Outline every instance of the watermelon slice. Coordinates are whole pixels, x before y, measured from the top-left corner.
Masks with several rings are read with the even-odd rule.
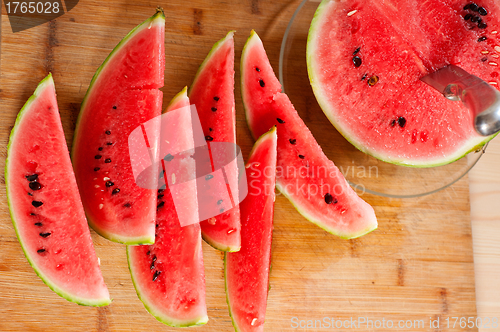
[[[499,81],[498,60],[498,33],[500,26],[500,3],[493,0],[481,0],[472,7],[465,0],[393,1],[342,1],[324,0],[319,6],[310,27],[307,49],[307,58],[309,77],[316,97],[325,114],[342,135],[360,150],[387,162],[418,167],[427,167],[447,164],[482,146],[493,138],[480,136],[474,130],[471,112],[461,103],[448,100],[438,92],[422,82],[420,78],[450,64],[457,65],[498,88]]]
[[[223,142],[236,143],[234,87],[234,31],[231,31],[221,40],[216,43],[200,67],[189,91],[189,98],[196,107],[208,146],[213,142]],[[224,251],[238,251],[240,247],[240,216],[238,204],[236,206],[219,215],[201,222],[202,235],[205,241],[215,248]],[[237,174],[238,170],[236,169],[228,172]],[[233,184],[231,188],[237,188],[237,184]],[[237,201],[236,195],[232,201]],[[237,167],[236,162],[232,166]]]
[[[277,154],[276,150],[277,144],[276,128],[274,126],[269,132],[264,134],[257,141],[250,155],[246,168],[247,178],[250,184],[247,197],[240,203],[241,219],[241,232],[242,242],[240,251],[233,253],[225,253],[225,275],[227,300],[232,321],[236,331],[244,332],[249,331],[263,331],[268,291],[271,254],[271,248],[273,224],[273,215],[275,195],[274,191],[275,183],[275,173]],[[273,172],[266,172],[272,168]]]
[[[158,209],[156,217],[156,240],[153,245],[135,246],[127,246],[127,252],[130,272],[138,295],[148,311],[160,321],[171,326],[182,327],[205,324],[208,320],[205,299],[205,286],[201,236],[196,200],[196,181],[190,181],[192,195],[187,194],[187,204],[192,201],[192,222],[188,225],[182,227],[178,216],[176,212],[179,208],[174,202],[171,191],[176,190],[177,185],[174,184],[164,190],[158,190]],[[183,126],[171,129],[177,138],[170,148],[184,151],[188,154],[192,153],[194,147],[193,134],[190,121]],[[171,102],[166,112],[174,111],[189,106],[189,101],[185,87]],[[188,173],[195,173],[194,160],[187,155],[185,159],[190,159],[193,163],[185,163],[184,171]],[[166,158],[172,162],[182,158],[182,154],[175,154],[174,159]],[[184,121],[179,117],[176,122],[180,124]],[[188,116],[192,113],[181,113]],[[188,193],[185,187],[183,192]]]
[[[373,230],[378,226],[373,208],[359,197],[348,184],[339,170],[325,155],[285,94],[281,92],[281,86],[273,71],[266,54],[261,40],[253,30],[242,52],[241,67],[242,97],[250,130],[254,137],[258,137],[276,125],[278,138],[276,186],[292,203],[305,218],[331,233],[347,239],[361,236]]]
[[[11,217],[21,246],[30,264],[43,281],[60,296],[81,305],[98,306],[108,305],[111,301],[99,267],[99,263],[94,250],[91,237],[78,191],[58,110],[53,79],[50,73],[40,84],[21,110],[18,116],[10,137],[5,171],[6,191]]]
[[[156,14],[132,30],[115,48],[97,71],[84,98],[76,127],[72,152],[72,157],[76,178],[81,192],[83,204],[90,224],[95,231],[109,240],[127,244],[154,243],[154,222],[156,210],[156,191],[140,187],[136,184],[130,159],[128,138],[131,132],[143,123],[161,114],[162,92],[157,89],[163,85],[164,75],[164,30],[165,18],[162,11],[158,10]],[[147,181],[156,187],[157,175],[153,171]],[[157,153],[156,140],[150,140],[149,146],[153,154]]]

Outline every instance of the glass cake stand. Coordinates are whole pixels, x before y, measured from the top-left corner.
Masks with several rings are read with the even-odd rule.
[[[306,60],[306,47],[309,25],[320,2],[316,0],[303,0],[299,5],[289,23],[283,38],[280,52],[279,67],[279,77],[283,90],[287,93],[298,112],[315,137],[325,153],[336,165],[344,175],[353,188],[357,190],[358,194],[369,193],[387,197],[400,198],[407,198],[423,196],[437,192],[452,185],[466,175],[479,160],[486,149],[487,145],[478,151],[470,153],[466,157],[447,165],[429,168],[417,168],[400,166],[384,162],[368,155],[358,150],[351,144],[333,127],[320,108],[316,100],[308,79]]]

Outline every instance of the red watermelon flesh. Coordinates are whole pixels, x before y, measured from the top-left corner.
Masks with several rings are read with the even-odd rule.
[[[241,248],[239,252],[231,253],[225,253],[225,273],[227,301],[235,330],[240,332],[253,331],[264,331],[264,324],[269,283],[273,222],[275,176],[277,154],[276,150],[277,144],[276,128],[272,128],[269,132],[263,135],[256,143],[250,155],[246,168],[246,173],[249,185],[249,192],[245,199],[240,203],[241,219]]]
[[[281,86],[273,71],[266,54],[261,40],[253,30],[242,52],[241,67],[242,97],[248,124],[254,137],[259,137],[273,126],[277,126],[278,143],[276,179],[276,186],[305,218],[331,233],[344,238],[356,238],[373,230],[378,226],[373,208],[355,193],[333,162],[328,159],[292,105],[287,95],[281,92]]]
[[[324,0],[319,6],[310,28],[307,53],[309,77],[318,102],[329,119],[344,136],[359,149],[385,161],[412,166],[425,167],[441,165],[451,162],[480,147],[492,138],[479,136],[473,128],[472,113],[461,103],[448,100],[438,92],[422,82],[420,78],[450,64],[457,65],[498,88],[499,79],[498,58],[500,49],[498,40],[500,4],[496,1],[485,0],[476,3],[488,12],[484,17],[477,11],[463,8],[469,3],[465,1],[412,0],[384,1],[355,1],[345,2]]]
[[[182,226],[177,213],[179,207],[172,197],[171,190],[176,190],[176,184],[172,183],[165,190],[158,190],[158,206],[156,216],[156,237],[154,245],[128,246],[127,250],[129,266],[133,281],[138,295],[149,312],[160,321],[168,325],[181,327],[205,324],[208,320],[205,299],[205,285],[200,226],[198,222],[198,213],[196,203],[196,181],[191,181],[191,196],[187,186],[180,191],[186,193],[185,206],[180,208],[191,207],[193,222],[186,226]],[[191,125],[188,121],[184,127],[170,128],[178,139],[171,144],[171,148],[192,152],[194,147],[193,135]],[[166,112],[173,111],[189,106],[189,100],[185,89],[172,100]],[[195,172],[194,165],[187,165],[186,172]],[[174,158],[170,162],[180,159],[182,155],[176,154]]]
[[[234,47],[233,30],[227,36],[215,44],[200,68],[189,91],[189,98],[196,107],[208,146],[213,142],[227,142],[236,144],[234,88]],[[205,241],[217,249],[225,251],[237,251],[240,247],[240,231],[239,208],[237,203],[234,207],[217,216],[208,219],[201,222],[202,234]],[[227,171],[230,181],[236,179],[237,169]],[[231,184],[231,188],[237,188],[238,184]],[[224,159],[224,157],[212,156],[216,159]],[[236,193],[232,201],[238,201]],[[224,149],[219,150],[223,152],[228,152]]]
[[[100,270],[75,179],[58,110],[53,79],[50,73],[39,85],[34,94],[27,102],[19,113],[9,141],[5,172],[7,195],[11,216],[19,241],[29,262],[40,277],[51,289],[64,298],[82,305],[101,306],[109,304],[111,300]]]
[[[129,244],[154,243],[154,222],[156,210],[156,191],[139,187],[135,181],[130,159],[128,138],[130,133],[143,123],[160,115],[162,102],[162,92],[157,89],[163,85],[164,61],[164,27],[165,19],[162,11],[158,11],[155,15],[135,28],[120,42],[97,71],[91,83],[81,107],[73,143],[72,158],[78,184],[81,192],[83,204],[90,224],[99,234],[113,241]],[[152,153],[157,153],[156,140],[149,142]],[[157,181],[156,174],[151,173],[150,183]]]

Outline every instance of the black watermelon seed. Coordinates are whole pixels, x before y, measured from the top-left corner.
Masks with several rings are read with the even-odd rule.
[[[110,135],[112,133],[110,132],[112,131],[109,130],[105,131],[106,136],[107,135]]]
[[[208,135],[206,136],[205,137],[206,141],[213,141],[213,137],[212,137]]]
[[[156,271],[153,276],[153,282],[156,281],[156,280],[161,272],[160,271]]]
[[[326,193],[324,197],[325,201],[327,204],[331,204],[332,203],[334,199],[332,195],[330,193]]]
[[[154,265],[154,261],[153,261],[150,266],[150,270],[153,270],[155,266]]]
[[[464,17],[464,21],[465,19],[466,21],[472,18],[474,16],[470,14],[466,14]]]
[[[353,53],[353,55],[357,55],[355,54],[359,53],[361,47],[358,47]]]
[[[221,199],[217,201],[217,205],[218,205],[222,204],[223,200]]]
[[[404,128],[406,124],[406,120],[407,121],[404,117],[399,117],[397,121],[398,121],[398,125],[402,128]]]
[[[114,190],[113,188],[112,195],[116,194],[120,192],[120,189],[119,188],[115,188]]]
[[[469,5],[469,9],[475,12],[477,12],[479,9],[478,5],[474,3],[470,3]]]
[[[488,14],[487,10],[483,7],[479,7],[478,9],[478,13],[482,16],[486,16]]]
[[[35,224],[34,222],[34,225],[40,227],[44,225],[40,222],[36,222]]]
[[[480,18],[479,16],[474,16],[471,18],[471,22],[476,23],[474,22],[479,22]]]
[[[42,186],[41,185],[40,183],[36,182],[30,182],[29,185],[30,189],[35,190],[33,191],[40,190]]]
[[[483,57],[481,60],[482,62],[486,62],[488,60],[487,57]]]
[[[129,208],[131,207],[131,203],[127,203],[122,206]]]
[[[158,193],[163,193],[165,189],[158,189]]]
[[[149,249],[146,254],[149,256],[151,252]]]
[[[211,128],[209,128],[210,133],[212,131],[214,130]]]
[[[293,145],[297,144],[296,143],[296,139],[289,139],[289,142]]]
[[[361,81],[365,80],[368,74],[366,73],[361,77]]]
[[[157,257],[155,256],[153,256],[152,260],[154,263],[157,259]]]
[[[487,24],[483,22],[482,22],[478,24],[478,28],[481,29],[485,29],[487,26]]]
[[[394,127],[396,123],[396,121],[397,120],[393,119],[390,124],[391,127]]]
[[[478,38],[478,42],[481,42],[487,40],[487,37],[485,36],[481,36],[483,37]]]
[[[162,199],[164,196],[164,194],[159,194],[157,197],[157,199]]]
[[[113,143],[112,142],[108,142],[105,144],[109,145],[113,145]]]
[[[46,238],[52,234],[49,232],[45,232],[47,233],[39,233],[40,236],[44,238]]]
[[[333,203],[333,204],[337,204],[338,202],[337,198],[334,198]]]
[[[100,147],[99,146],[98,151],[102,151],[103,149],[103,147]]]
[[[170,154],[167,154],[164,158],[165,161],[169,162],[174,159],[174,156]]]
[[[258,72],[262,71],[260,69],[260,68],[257,67],[254,69]]]
[[[47,250],[45,249],[41,248],[43,249],[39,249],[38,248],[37,253],[41,254],[45,252]]]
[[[30,216],[35,216],[35,213],[30,213]]]
[[[211,174],[209,174],[205,176],[205,180],[209,180],[213,178],[214,176]]]
[[[94,170],[94,171],[98,171],[101,169],[99,167],[95,167]]]
[[[163,201],[161,202],[157,205],[157,209],[160,208],[162,208],[164,206],[165,202]]]
[[[95,159],[100,159],[103,157],[101,155],[97,155],[96,154]]]
[[[261,79],[259,79],[259,83],[261,87],[265,87],[265,82]]]
[[[112,108],[116,110],[117,108],[117,106],[113,106]]]
[[[282,124],[286,122],[282,120],[283,119],[277,118],[278,123]]]
[[[352,59],[353,63],[356,68],[361,66],[362,62],[361,58],[358,56],[354,56]]]
[[[212,112],[216,112],[217,110],[217,108],[216,107],[212,107],[211,110]]]
[[[464,6],[463,9],[464,10],[468,10],[470,8],[470,4],[468,4]]]
[[[32,205],[37,208],[43,205],[43,202],[39,201],[32,201]]]
[[[219,101],[220,98],[216,96],[213,98],[215,101]]]
[[[106,158],[108,159],[105,159],[105,163],[111,163],[111,159],[110,158]]]
[[[33,194],[29,192],[28,193],[29,196],[33,196]]]
[[[32,175],[27,175],[26,178],[28,181],[32,182],[36,180],[37,180],[38,176],[38,174],[34,174]]]
[[[300,155],[299,153],[298,157],[301,159],[304,159],[306,157],[304,155]]]
[[[115,184],[111,181],[107,181],[105,184],[106,187],[110,187],[114,185]]]

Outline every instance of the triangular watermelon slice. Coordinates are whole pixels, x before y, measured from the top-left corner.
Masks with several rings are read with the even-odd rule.
[[[256,332],[264,330],[264,326],[269,280],[274,205],[275,195],[274,191],[275,183],[275,173],[266,171],[275,169],[277,156],[277,141],[276,128],[274,127],[268,132],[261,136],[256,143],[250,155],[246,168],[247,178],[251,184],[248,195],[240,204],[241,218],[241,230],[242,242],[240,251],[233,253],[225,253],[225,271],[226,295],[232,321],[236,331],[243,332],[252,331]]]
[[[58,294],[68,300],[82,305],[99,306],[108,305],[111,301],[101,273],[75,179],[58,110],[53,79],[50,73],[40,84],[21,110],[18,116],[10,137],[5,170],[6,190],[11,217],[21,246],[30,264],[43,281]]]
[[[200,67],[189,91],[189,98],[196,107],[208,146],[213,142],[227,142],[236,144],[234,85],[234,31],[231,31],[221,40],[215,44]],[[233,208],[217,216],[208,219],[201,222],[202,235],[205,241],[215,248],[224,251],[238,251],[240,247],[240,225],[239,208],[237,204]],[[237,170],[228,173],[237,174]],[[238,201],[236,196],[233,201]]]
[[[294,108],[286,94],[281,92],[281,85],[275,75],[265,52],[262,42],[253,30],[242,52],[241,67],[242,97],[249,127],[254,137],[259,137],[273,126],[277,126],[278,140],[278,155],[276,181],[276,186],[305,218],[331,233],[347,239],[361,236],[373,230],[378,226],[373,208],[359,197],[348,184],[338,168],[326,157],[318,144]]]
[[[198,222],[198,216],[196,194],[196,180],[180,184],[185,186],[178,189],[179,185],[170,181],[170,187],[158,190],[158,208],[156,216],[156,240],[153,245],[133,246],[127,246],[127,252],[130,272],[138,295],[149,312],[160,321],[171,326],[182,327],[205,324],[208,320],[205,298],[205,283],[200,224]],[[180,160],[177,169],[186,173],[193,173],[193,179],[196,171],[194,160],[190,156],[194,147],[193,134],[190,120],[189,101],[185,87],[172,101],[165,112],[176,112],[174,121],[170,121],[170,131],[177,139],[171,143],[169,148],[185,151],[165,159],[170,163]],[[192,211],[190,225],[182,226],[178,216],[179,209],[183,210],[187,207]],[[180,207],[175,204],[172,194],[174,192],[186,196],[184,202],[189,205]]]
[[[82,104],[76,127],[72,151],[72,158],[77,181],[81,192],[83,204],[90,224],[95,231],[109,240],[127,244],[154,243],[154,222],[156,210],[156,190],[139,187],[134,177],[129,151],[129,136],[137,126],[161,115],[162,92],[157,89],[163,86],[164,76],[164,32],[165,18],[162,11],[158,10],[156,14],[132,30],[115,48],[97,71],[92,81]],[[157,153],[156,140],[147,143],[155,158]],[[158,177],[152,172],[147,182],[155,186]]]

